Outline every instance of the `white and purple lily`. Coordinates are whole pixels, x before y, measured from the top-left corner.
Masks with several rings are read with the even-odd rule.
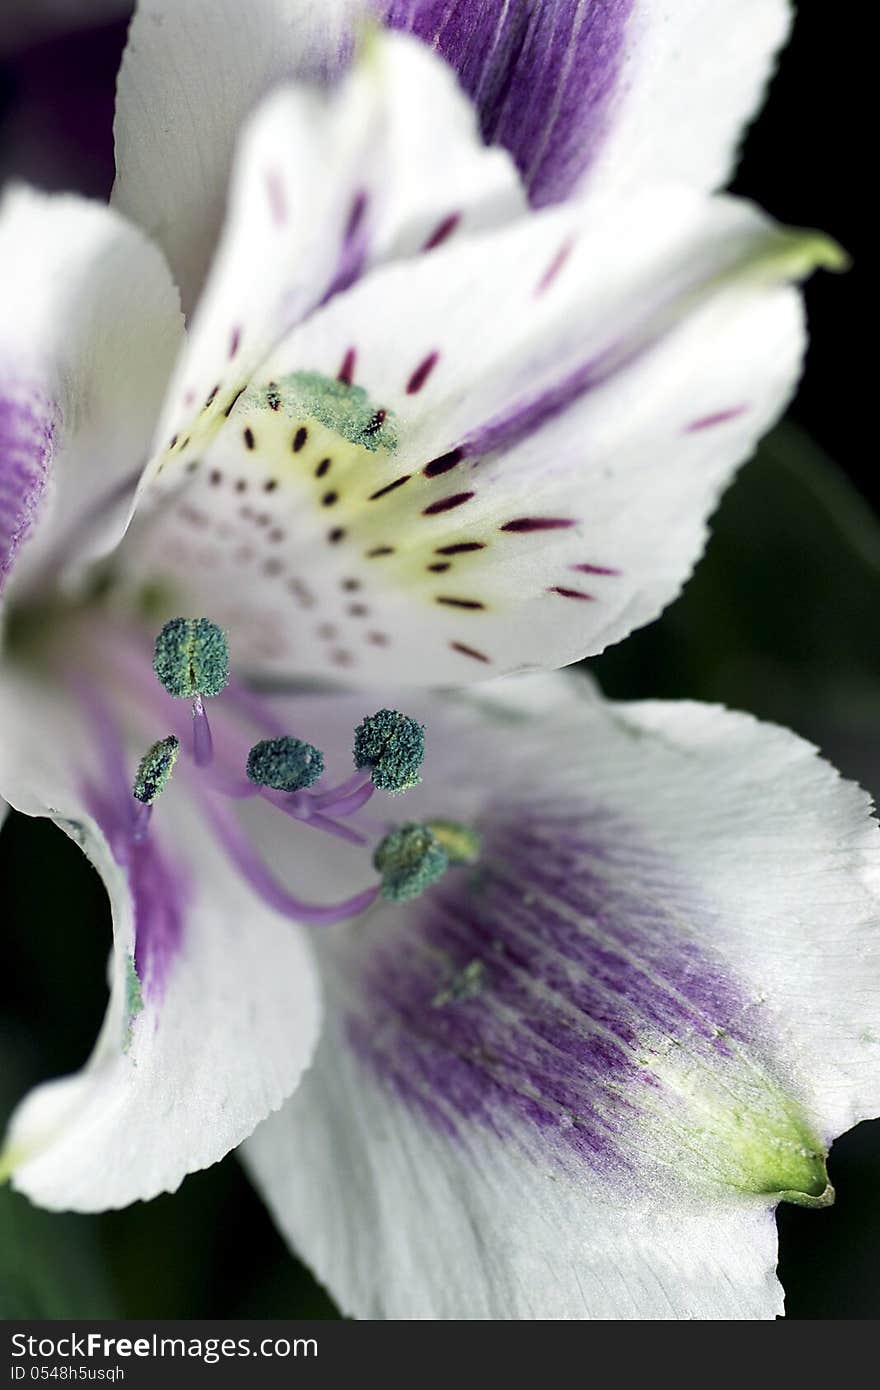
[[[0,337],[0,558],[6,645],[0,676],[0,795],[24,813],[49,816],[78,840],[105,878],[115,917],[108,1014],[91,1060],[78,1075],[36,1089],[13,1116],[4,1163],[16,1186],[42,1205],[91,1211],[157,1195],[256,1133],[247,1160],[281,1224],[347,1310],[363,1316],[773,1316],[778,1309],[772,1210],[778,1200],[827,1201],[824,1153],[834,1135],[877,1108],[877,840],[866,802],[792,736],[719,711],[689,706],[610,707],[566,676],[510,681],[482,700],[393,693],[576,661],[655,615],[688,576],[720,488],[787,401],[804,346],[799,299],[790,282],[836,254],[821,238],[780,231],[750,207],[687,187],[646,188],[531,214],[512,158],[480,141],[475,116],[448,68],[413,38],[375,34],[330,88],[298,83],[269,96],[246,126],[235,162],[224,232],[185,337],[172,276],[160,251],[118,211],[20,190],[7,194],[0,216],[6,311]],[[118,203],[152,225],[192,303],[238,116],[306,48],[300,7],[263,4],[250,67],[232,62],[223,4],[151,4],[140,8],[120,82]],[[778,36],[783,5],[765,4],[777,27],[762,33],[705,179],[716,180]],[[241,676],[344,677],[374,687],[373,696],[257,696]],[[406,766],[368,751],[361,721],[381,704],[406,711]],[[326,31],[316,25],[311,67],[327,67]],[[176,101],[203,120],[188,147]],[[234,679],[212,644],[228,631]],[[164,126],[176,131],[175,159],[161,157]],[[403,817],[385,794],[408,787]]]

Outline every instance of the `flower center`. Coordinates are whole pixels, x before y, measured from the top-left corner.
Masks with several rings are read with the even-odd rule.
[[[228,649],[224,632],[207,618],[174,618],[165,624],[155,642],[153,669],[160,684],[173,699],[172,713],[181,701],[189,705],[190,717],[175,718],[173,730],[150,747],[141,759],[133,782],[130,814],[121,841],[142,844],[148,835],[154,805],[168,785],[179,761],[205,818],[233,864],[265,902],[294,919],[319,926],[358,915],[381,897],[402,902],[419,895],[453,865],[475,860],[480,846],[475,831],[444,819],[398,826],[360,814],[377,793],[398,795],[418,784],[425,751],[425,729],[409,715],[386,708],[364,718],[353,734],[354,773],[334,785],[327,782],[323,752],[317,746],[278,727],[259,697],[230,682]],[[361,848],[373,848],[372,863],[379,880],[347,900],[326,906],[307,903],[289,893],[260,858],[232,810],[231,803],[258,798],[295,821]],[[216,737],[207,711],[209,701],[228,701],[235,712],[258,717],[271,734],[252,744],[245,754],[240,737],[225,720]]]

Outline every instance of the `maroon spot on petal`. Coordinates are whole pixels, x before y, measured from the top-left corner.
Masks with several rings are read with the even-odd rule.
[[[360,580],[353,578],[347,578],[342,581],[341,586],[344,591],[351,592],[359,590],[361,586]]]
[[[431,564],[427,566],[428,571],[438,573],[448,571],[451,567],[451,563],[447,561],[445,562],[440,562]]]
[[[316,600],[314,594],[309,590],[307,586],[301,579],[295,578],[288,581],[288,589],[293,596],[297,599],[301,607],[306,608],[315,606]]]
[[[366,634],[366,640],[373,645],[380,646],[387,646],[390,640],[386,634],[376,631],[372,631]]]
[[[746,405],[740,405],[693,420],[685,426],[685,432],[696,432],[716,426],[738,417],[746,411]]]
[[[401,475],[397,479],[381,488],[369,496],[367,500],[377,500],[407,483],[412,475]]]
[[[323,623],[316,628],[317,636],[323,640],[335,640],[338,636],[338,630],[333,624],[327,623]]]
[[[211,390],[206,398],[204,408],[206,409],[211,406],[218,393],[220,388],[219,384],[216,384]]]
[[[194,389],[189,389],[184,393],[183,400],[183,404],[188,407],[194,404],[196,397],[196,393]]]
[[[177,434],[174,434],[169,442],[168,448],[173,449],[177,442],[178,438]]]
[[[330,659],[335,665],[347,667],[352,665],[354,659],[352,653],[344,649],[335,649],[330,654]]]
[[[308,437],[307,427],[301,426],[296,432],[293,438],[292,445],[293,452],[299,452],[304,446]]]
[[[263,492],[270,493],[276,490],[278,486],[278,480],[274,478],[269,478],[264,484]]]
[[[332,529],[328,534],[327,539],[330,544],[337,544],[344,538],[345,534],[344,528],[337,527]]]
[[[348,614],[353,617],[364,617],[368,615],[369,611],[368,607],[362,603],[356,602],[348,605],[347,610]]]
[[[504,532],[523,533],[545,530],[569,528],[577,523],[572,519],[545,517],[524,517],[514,519],[502,525],[499,529]]]
[[[389,546],[378,546],[366,552],[367,558],[374,558],[389,555],[394,553],[394,548]]]
[[[186,466],[186,472],[190,474],[194,473],[199,466],[200,461],[197,459],[191,459]]]
[[[584,600],[593,601],[594,595],[582,591],[560,586],[552,586],[547,591],[570,599]]]
[[[242,478],[236,480],[235,489],[238,493],[244,493],[247,489],[247,480]]]
[[[338,500],[339,492],[333,491],[329,491],[322,496],[321,503],[324,507],[334,505]]]
[[[470,610],[478,610],[485,609],[485,604],[481,601],[449,596],[435,596],[435,601],[444,605],[457,607]]]
[[[480,542],[471,541],[469,542],[459,542],[436,548],[435,553],[439,555],[453,555],[477,551],[485,548],[485,544]]]
[[[572,564],[570,567],[573,571],[581,573],[611,576],[618,576],[621,572],[614,568],[587,563]]]
[[[423,469],[424,476],[429,477],[439,476],[453,469],[461,460],[464,456],[463,450],[458,447],[429,462]]]
[[[490,659],[487,655],[462,643],[453,641],[449,643],[450,648],[458,653],[479,661],[485,663],[489,663]]]
[[[270,543],[277,544],[282,542],[285,537],[284,531],[280,528],[275,527],[270,530],[267,535],[267,539]]]
[[[282,562],[277,557],[273,557],[266,560],[263,567],[265,574],[270,577],[276,577],[282,572],[283,566]]]
[[[315,470],[315,476],[321,478],[325,476],[331,465],[331,458],[323,458],[317,466]]]
[[[230,340],[228,352],[228,356],[230,360],[234,358],[239,348],[241,340],[241,329],[239,325],[234,325],[230,334]]]
[[[248,450],[253,450],[255,446],[255,437],[253,431],[248,427],[243,430],[243,438],[245,445]]]
[[[407,394],[417,394],[425,384],[439,359],[439,352],[435,350],[426,356],[417,366],[410,377],[406,387]]]
[[[447,496],[438,500],[424,508],[422,514],[427,516],[440,514],[456,508],[464,504],[475,495],[473,491],[468,491]]]
[[[276,225],[280,226],[285,224],[288,213],[285,189],[280,175],[276,169],[266,171],[266,186],[271,216]]]
[[[556,278],[570,257],[573,247],[573,241],[569,239],[565,241],[545,270],[535,289],[536,297],[542,295],[550,286]]]
[[[434,249],[448,239],[457,228],[461,220],[461,212],[454,212],[445,217],[432,231],[423,245],[422,251],[426,252]]]
[[[356,349],[350,346],[346,351],[341,365],[337,375],[337,380],[347,385],[352,384],[356,360]]]

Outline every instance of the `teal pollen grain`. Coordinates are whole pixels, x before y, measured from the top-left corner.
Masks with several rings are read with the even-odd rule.
[[[133,794],[136,800],[148,806],[152,804],[164,789],[171,777],[179,752],[179,741],[173,734],[154,743],[142,758],[137,770],[133,787]]]
[[[247,762],[247,775],[250,781],[256,784],[287,792],[293,792],[312,786],[324,772],[324,756],[318,748],[289,736],[282,736],[260,741],[251,748]]]
[[[254,392],[247,404],[256,403],[276,411],[282,407],[287,414],[299,419],[306,417],[315,419],[352,443],[373,451],[383,447],[392,452],[397,448],[397,432],[392,413],[375,405],[363,388],[327,377],[317,372],[302,370],[288,375]]]
[[[421,780],[419,771],[425,755],[425,742],[424,727],[413,719],[397,711],[384,709],[365,718],[355,731],[353,753],[355,766],[360,769],[371,769],[373,783],[378,789],[398,794],[417,785]]]
[[[386,899],[401,902],[416,898],[443,875],[450,863],[446,851],[426,825],[409,822],[385,836],[375,850],[373,862],[382,879],[380,893]]]
[[[220,627],[206,618],[173,618],[166,623],[156,639],[153,664],[156,675],[169,694],[176,698],[192,698],[198,695],[215,696],[225,688],[229,678],[229,653],[225,635]]]

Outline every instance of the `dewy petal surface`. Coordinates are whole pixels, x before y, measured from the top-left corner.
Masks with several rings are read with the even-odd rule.
[[[113,545],[122,533],[131,494],[145,457],[182,330],[176,291],[159,252],[117,213],[74,196],[50,197],[19,186],[8,190],[0,203],[0,261],[4,274],[4,310],[0,333],[0,590],[28,571],[32,572],[66,539],[79,550],[91,544]]]
[[[264,362],[219,428],[211,419],[153,465],[142,487],[140,522],[122,557],[136,575],[177,577],[194,612],[210,607],[234,635],[241,659],[272,673],[342,674],[361,680],[459,684],[522,668],[562,665],[598,651],[658,614],[686,579],[706,540],[706,522],[725,484],[787,402],[798,375],[804,340],[799,295],[786,285],[835,253],[821,238],[782,232],[746,203],[666,189],[622,205],[597,225],[586,206],[548,211],[403,263],[379,268],[304,321]]]
[[[87,1211],[117,1207],[175,1189],[187,1173],[218,1161],[291,1093],[312,1056],[319,1025],[318,987],[309,943],[301,929],[264,907],[239,880],[177,783],[164,793],[148,837],[138,845],[130,842],[130,781],[138,757],[122,760],[111,736],[97,737],[68,689],[64,696],[6,673],[0,688],[3,746],[0,755],[0,793],[25,814],[49,816],[81,846],[105,881],[113,913],[113,948],[109,969],[110,998],[102,1029],[91,1056],[79,1073],[40,1085],[22,1101],[12,1118],[0,1164],[3,1175],[40,1206]]]
[[[770,1318],[782,1311],[772,1210],[780,1196],[816,1205],[828,1200],[823,1154],[833,1137],[880,1105],[878,907],[880,848],[867,797],[843,781],[800,739],[747,717],[689,704],[610,706],[585,696],[578,703],[561,681],[556,697],[510,707],[498,688],[496,710],[422,704],[430,749],[423,786],[411,794],[407,815],[449,814],[478,828],[484,849],[475,867],[455,870],[407,909],[378,909],[356,930],[335,933],[323,957],[330,1019],[314,1065],[294,1099],[247,1142],[246,1161],[283,1231],[349,1315],[400,1318]]]

